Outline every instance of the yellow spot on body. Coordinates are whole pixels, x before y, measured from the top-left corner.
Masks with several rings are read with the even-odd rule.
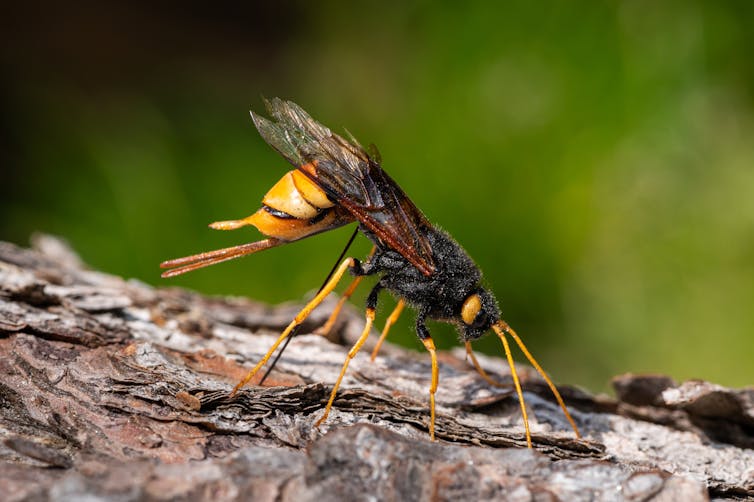
[[[263,208],[246,219],[248,223],[254,226],[262,233],[267,236],[276,238],[287,241],[291,241],[296,240],[329,228],[335,218],[335,214],[331,212],[325,216],[315,224],[310,224],[308,220],[293,218],[281,218],[271,214]]]
[[[323,209],[333,207],[334,203],[328,199],[324,191],[299,170],[295,170],[291,172],[293,182],[298,191],[305,200],[315,207]]]
[[[311,163],[286,173],[266,194],[263,199],[264,206],[252,215],[242,219],[214,222],[209,227],[219,230],[232,230],[249,225],[256,227],[264,235],[288,242],[300,239],[353,221],[353,217],[338,207],[326,197],[326,193],[303,172],[315,174],[315,163]]]
[[[310,219],[317,215],[318,209],[307,201],[297,188],[293,178],[294,171],[290,171],[279,180],[267,193],[263,199],[263,203],[269,207],[288,214],[296,218],[305,219]]]
[[[471,325],[481,309],[481,300],[478,294],[472,294],[465,300],[462,307],[461,316],[463,320],[467,325]]]

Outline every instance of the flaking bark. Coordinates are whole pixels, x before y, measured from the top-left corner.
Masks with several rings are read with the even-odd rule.
[[[439,500],[521,498],[580,500],[695,500],[754,497],[754,391],[729,389],[699,380],[677,384],[667,377],[626,375],[615,379],[617,399],[592,395],[565,385],[560,388],[586,438],[577,441],[538,375],[524,366],[520,371],[531,416],[536,451],[526,450],[517,402],[510,389],[491,389],[466,362],[462,349],[442,354],[436,442],[427,440],[429,360],[427,356],[387,345],[373,364],[364,350],[352,363],[329,419],[320,430],[314,428],[352,339],[363,323],[362,315],[347,310],[330,340],[310,333],[295,338],[264,387],[249,386],[231,400],[227,394],[297,312],[296,304],[272,307],[238,298],[211,298],[176,288],[159,289],[87,269],[60,240],[39,236],[32,250],[0,242],[0,490],[3,500],[39,499],[72,500],[86,495],[123,500],[211,499],[216,500]],[[333,304],[332,300],[315,311],[301,332],[309,333],[324,322]],[[479,356],[482,363],[498,380],[509,380],[502,361]]]

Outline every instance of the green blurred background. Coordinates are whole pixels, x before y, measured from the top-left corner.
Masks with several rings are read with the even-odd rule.
[[[667,373],[679,379],[697,377],[739,387],[754,381],[754,2],[644,1],[617,2],[189,2],[145,3],[100,1],[6,6],[2,18],[0,238],[24,244],[35,230],[63,235],[92,267],[159,285],[180,285],[210,294],[241,295],[268,302],[300,301],[320,283],[349,235],[350,227],[236,262],[221,265],[172,280],[158,279],[161,260],[254,240],[254,229],[223,233],[206,229],[207,222],[246,216],[256,210],[265,191],[290,167],[256,135],[247,109],[262,109],[260,94],[291,98],[335,131],[345,126],[364,143],[378,144],[387,170],[431,219],[452,233],[474,257],[500,301],[505,315],[556,380],[604,391],[611,376],[626,371]],[[390,339],[419,349],[407,314]],[[457,344],[452,328],[431,326],[441,348]],[[481,349],[500,354],[497,341],[488,336]],[[362,237],[353,254],[365,255],[370,246]],[[394,301],[383,300],[382,319]]]

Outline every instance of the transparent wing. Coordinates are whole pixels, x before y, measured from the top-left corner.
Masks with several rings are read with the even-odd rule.
[[[387,245],[398,252],[427,276],[434,271],[432,252],[423,229],[430,228],[431,224],[400,188],[379,165],[379,159],[372,156],[351,136],[349,141],[317,122],[295,103],[275,98],[264,102],[273,121],[252,113],[252,119],[265,141],[324,190],[332,200],[348,211]]]

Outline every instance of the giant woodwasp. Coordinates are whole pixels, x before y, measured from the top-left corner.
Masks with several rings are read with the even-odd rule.
[[[378,294],[386,289],[398,298],[398,304],[389,317],[374,354],[406,304],[417,309],[416,332],[431,357],[430,416],[429,433],[434,440],[435,395],[438,385],[438,365],[435,345],[425,324],[428,319],[450,322],[457,327],[471,361],[481,376],[492,385],[499,385],[486,374],[471,350],[471,343],[491,328],[502,342],[521,409],[528,447],[532,445],[524,398],[507,339],[509,335],[546,382],[578,437],[579,431],[556,387],[511,327],[503,320],[495,297],[482,283],[481,272],[462,247],[445,232],[433,226],[382,168],[376,148],[365,149],[351,136],[346,140],[314,120],[295,103],[276,98],[265,101],[272,121],[251,112],[253,122],[264,140],[296,168],[286,173],[264,196],[262,208],[244,219],[211,223],[211,229],[230,230],[252,224],[268,239],[163,262],[160,267],[170,269],[161,276],[169,277],[288,243],[356,221],[359,229],[375,246],[364,262],[348,256],[340,263],[314,298],[308,302],[257,364],[233,390],[233,395],[253,378],[283,342],[287,342],[306,318],[335,288],[347,271],[355,276],[322,331],[329,329],[343,304],[364,276],[378,275],[378,280],[368,295],[366,303],[366,323],[360,336],[349,352],[318,425],[328,416],[340,384],[351,360],[365,343],[374,321]]]

